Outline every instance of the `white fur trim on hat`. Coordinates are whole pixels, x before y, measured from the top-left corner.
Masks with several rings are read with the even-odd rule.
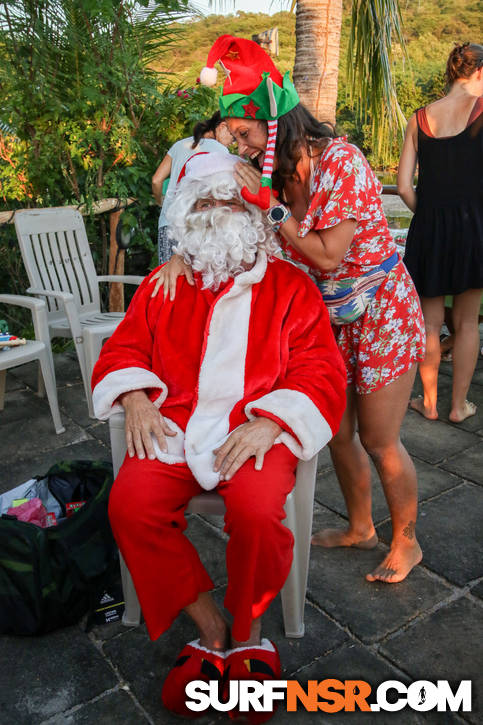
[[[225,172],[233,172],[235,164],[244,160],[239,157],[232,154],[221,152],[210,152],[208,153],[199,153],[190,158],[186,164],[185,177],[192,179],[202,179],[208,176]]]
[[[201,84],[206,86],[211,87],[215,86],[217,79],[217,69],[213,67],[207,67],[207,66],[202,69],[199,77]]]

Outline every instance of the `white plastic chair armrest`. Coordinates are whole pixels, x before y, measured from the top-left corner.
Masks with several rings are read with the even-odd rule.
[[[48,349],[50,349],[50,340],[47,321],[46,310],[46,304],[44,300],[25,296],[5,294],[0,296],[0,303],[28,308],[31,310],[36,339],[45,343]]]
[[[140,285],[145,278],[143,276],[131,275],[104,275],[100,276],[97,276],[97,282],[120,282],[122,283]]]
[[[72,335],[75,341],[82,341],[82,332],[77,308],[75,302],[74,297],[71,293],[60,291],[55,291],[38,288],[29,287],[26,291],[30,294],[52,297],[60,300],[64,305],[67,318],[71,328]]]
[[[74,302],[74,296],[70,293],[59,291],[48,290],[46,289],[29,287],[26,291],[30,294],[38,295],[56,298],[60,299],[63,303]]]

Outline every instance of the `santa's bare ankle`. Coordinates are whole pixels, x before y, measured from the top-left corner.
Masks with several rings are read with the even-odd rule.
[[[228,626],[226,624],[211,628],[200,633],[200,645],[205,648],[214,651],[224,651],[228,648],[230,639]]]

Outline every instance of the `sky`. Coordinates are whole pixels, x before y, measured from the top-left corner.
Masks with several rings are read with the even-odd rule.
[[[287,8],[287,4],[286,0],[236,0],[235,8],[234,10],[232,0],[225,0],[225,10],[217,10],[217,14],[227,14],[234,13],[238,10],[242,10],[246,12],[265,13],[271,15]],[[196,4],[206,15],[215,11],[209,7],[208,0],[193,0],[193,4]]]

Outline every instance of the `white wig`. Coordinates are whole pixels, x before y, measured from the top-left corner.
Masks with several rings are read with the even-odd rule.
[[[179,183],[174,200],[167,212],[170,234],[177,242],[174,251],[182,256],[195,270],[202,273],[204,286],[216,289],[229,278],[245,270],[246,266],[255,262],[258,249],[263,249],[269,257],[277,250],[278,244],[264,214],[258,207],[245,203],[240,194],[240,188],[231,171],[222,171],[202,178],[184,177]],[[207,211],[197,212],[193,211],[196,202],[204,197],[225,200],[239,198],[246,207],[246,212],[233,212],[227,208],[217,207]]]

